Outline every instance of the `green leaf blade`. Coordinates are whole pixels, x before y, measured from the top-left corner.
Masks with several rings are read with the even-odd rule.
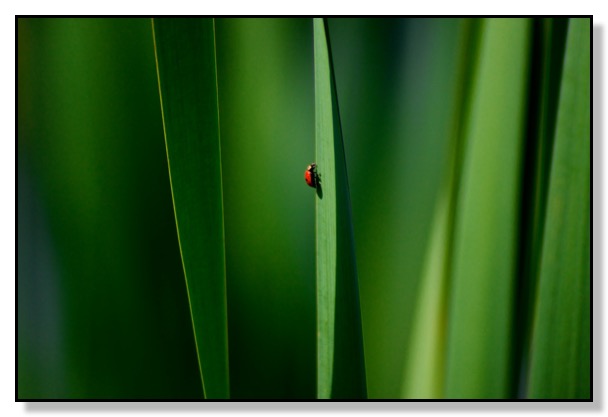
[[[224,236],[218,102],[216,72],[214,23],[212,19],[154,19],[153,25],[162,112],[175,215],[202,380],[206,398],[229,398]]]
[[[316,207],[317,247],[317,396],[322,399],[335,398],[366,398],[365,368],[358,284],[346,163],[327,25],[323,19],[314,18],[315,98],[317,167],[321,182],[317,189]]]
[[[472,19],[462,19],[459,23],[457,50],[454,102],[452,109],[450,151],[442,185],[438,196],[421,274],[421,281],[415,302],[411,339],[407,347],[401,393],[402,398],[418,398],[423,399],[442,398],[444,393],[447,321],[447,304],[449,284],[449,274],[451,267],[452,238],[454,231],[454,215],[456,207],[459,175],[464,144],[462,119],[468,108],[471,80],[474,76],[469,63],[475,60],[479,35],[479,21]]]
[[[489,19],[483,23],[477,71],[474,81],[467,124],[463,161],[455,223],[454,246],[449,314],[445,392],[446,398],[507,398],[511,390],[511,351],[510,344],[512,331],[513,297],[516,274],[519,211],[520,167],[522,159],[522,142],[525,129],[525,109],[530,22],[525,19]]]
[[[528,393],[529,398],[551,398],[558,399],[575,398],[590,399],[590,167],[590,19],[571,19],[568,30],[566,49],[556,124],[555,141],[551,169],[539,277],[539,282],[531,349],[530,382]]]

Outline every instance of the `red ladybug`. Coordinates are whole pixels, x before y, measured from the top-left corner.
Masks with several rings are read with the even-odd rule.
[[[318,183],[318,176],[316,172],[316,163],[311,163],[307,168],[304,175],[305,180],[308,185],[313,188],[316,188]]]

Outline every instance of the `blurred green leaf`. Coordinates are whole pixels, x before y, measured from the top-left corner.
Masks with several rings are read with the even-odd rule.
[[[356,241],[357,267],[361,300],[364,336],[367,390],[369,398],[398,398],[401,394],[405,359],[412,334],[413,313],[419,293],[424,256],[431,231],[434,209],[446,170],[454,107],[453,97],[457,83],[458,41],[459,19],[329,19],[334,65],[347,160]]]
[[[531,398],[590,398],[590,76],[590,19],[572,19],[569,24],[556,127],[554,149],[549,182],[547,209],[539,276],[539,285],[531,351],[530,386],[527,394]]]
[[[206,398],[229,398],[225,263],[218,101],[215,50],[215,31],[213,19],[153,19],[153,25],[158,75],[168,160],[177,229],[188,293],[203,386]]]
[[[324,19],[314,18],[314,45],[316,132],[316,152],[320,184],[317,188],[316,208],[317,230],[317,395],[320,399],[334,398],[366,398],[365,368],[356,264],[346,163],[327,23]]]
[[[520,222],[519,259],[519,271],[515,294],[517,305],[514,314],[512,344],[514,349],[513,360],[514,383],[512,387],[512,396],[521,397],[526,393],[527,374],[529,370],[529,351],[536,291],[546,212],[546,202],[559,90],[564,53],[568,18],[538,18],[533,20],[531,60],[529,64],[530,74],[528,101],[527,139],[525,145],[525,158],[522,175],[522,209]]]
[[[465,146],[456,218],[451,290],[449,305],[448,344],[445,396],[449,398],[504,398],[510,394],[510,368],[514,281],[517,270],[517,248],[519,212],[520,165],[522,158],[522,145],[525,123],[527,69],[530,25],[527,19],[490,19],[485,21],[482,30],[477,73],[474,80],[471,106],[467,119]]]
[[[186,399],[203,397],[175,227],[164,142],[150,19],[64,18],[18,18],[18,205],[18,394],[21,399]]]
[[[315,250],[315,202],[302,177],[303,170],[314,159],[314,99],[312,19],[216,18],[216,33],[219,103],[221,115],[221,145],[229,328],[230,388],[231,399],[295,399],[316,398],[316,357]]]
[[[446,312],[446,279],[450,225],[448,195],[440,195],[434,217],[422,275],[422,280],[414,314],[411,337],[407,352],[401,396],[405,398],[419,398],[424,399],[441,398],[443,389],[445,356]]]
[[[412,332],[406,355],[401,395],[404,398],[442,398],[445,373],[447,306],[447,297],[452,258],[455,208],[457,200],[458,182],[464,145],[464,123],[463,118],[469,107],[471,92],[471,81],[474,77],[474,69],[470,64],[475,61],[479,36],[479,20],[463,19],[459,22],[457,60],[455,68],[453,102],[450,110],[452,115],[448,158],[443,177],[443,183],[438,196],[421,276],[421,281],[413,317]]]

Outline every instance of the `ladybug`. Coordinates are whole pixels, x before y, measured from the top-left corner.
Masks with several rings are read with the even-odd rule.
[[[306,182],[310,187],[315,188],[316,188],[319,181],[318,175],[316,171],[316,163],[313,163],[309,165],[305,171],[304,176]]]

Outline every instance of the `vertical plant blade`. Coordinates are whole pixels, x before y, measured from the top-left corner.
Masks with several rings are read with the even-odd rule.
[[[176,223],[187,288],[204,393],[206,398],[229,398],[225,265],[218,101],[216,73],[214,19],[153,19],[153,27],[160,93],[166,144]]]
[[[546,211],[546,203],[560,82],[564,55],[567,26],[567,18],[541,18],[533,20],[530,69],[530,89],[528,95],[528,115],[527,140],[525,146],[525,160],[523,165],[521,198],[522,208],[520,223],[519,272],[515,290],[517,306],[514,312],[513,335],[513,373],[517,374],[512,387],[512,395],[520,398],[526,395],[529,364],[529,352],[533,321],[536,291]]]
[[[423,269],[421,287],[419,291],[412,329],[412,335],[407,354],[401,396],[405,398],[416,398],[420,399],[441,398],[444,378],[445,351],[446,308],[445,295],[447,283],[445,279],[447,264],[449,232],[449,195],[441,194],[437,203]]]
[[[519,216],[519,188],[522,140],[524,128],[529,28],[529,21],[525,19],[488,19],[482,29],[477,72],[475,78],[467,123],[462,172],[456,216],[449,316],[445,397],[450,398],[504,398],[510,393],[510,347],[512,318],[512,300],[517,258],[517,232]]]
[[[454,225],[454,215],[457,198],[458,183],[463,145],[462,137],[464,129],[463,116],[468,108],[471,81],[473,77],[473,72],[470,67],[476,56],[479,22],[472,19],[462,19],[459,24],[458,50],[456,72],[454,79],[455,90],[451,124],[451,139],[443,182],[437,201],[423,265],[422,276],[413,317],[412,334],[407,352],[401,394],[402,398],[441,398],[443,394],[443,382],[445,378],[445,366],[447,307],[447,297]]]
[[[539,286],[531,351],[530,383],[528,392],[529,398],[590,398],[590,124],[590,19],[572,19],[569,25],[556,126],[554,150],[549,181],[549,190],[539,277]]]
[[[324,19],[314,18],[314,51],[316,142],[317,167],[321,183],[317,188],[316,207],[317,295],[317,396],[322,399],[333,398],[366,398],[365,370],[359,296],[349,192],[346,165],[327,23]]]

